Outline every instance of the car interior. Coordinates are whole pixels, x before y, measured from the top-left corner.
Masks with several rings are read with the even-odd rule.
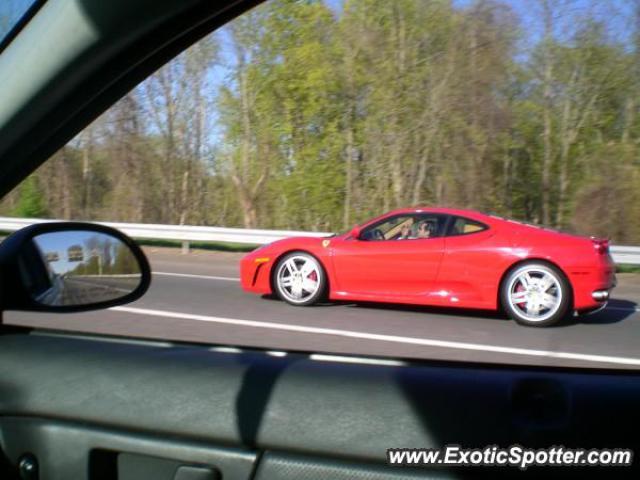
[[[520,445],[537,448],[559,445],[577,448],[639,448],[640,373],[629,370],[507,365],[451,361],[349,357],[345,360],[319,361],[308,351],[291,351],[279,357],[254,347],[228,351],[224,345],[149,340],[0,325],[0,479],[129,480],[261,480],[390,479],[496,477],[519,475],[577,477],[598,473],[617,477],[638,475],[634,467],[533,467],[523,472],[514,467],[390,466],[387,462],[388,448],[438,448],[451,444],[473,447]],[[51,0],[36,2],[29,13],[0,46],[0,194],[7,193],[91,121],[150,74],[200,38],[258,4],[257,0]],[[41,270],[29,243],[37,235],[62,229],[93,229],[84,223],[25,231],[0,244],[0,309],[64,312],[103,308],[139,299],[152,280],[148,263],[137,246],[113,230],[101,230],[128,244],[139,264],[141,283],[124,298],[105,297],[97,303],[74,306],[37,304],[28,293],[45,282],[61,279]],[[478,225],[464,224],[459,233],[474,233]]]
[[[425,231],[429,233],[423,238],[430,238],[444,235],[451,220],[449,217],[440,215],[417,214],[415,215],[402,215],[387,219],[381,221],[364,229],[358,239],[367,241],[384,240],[413,239],[420,239],[419,230],[421,225],[424,224]],[[406,229],[406,236],[403,235],[403,229]]]

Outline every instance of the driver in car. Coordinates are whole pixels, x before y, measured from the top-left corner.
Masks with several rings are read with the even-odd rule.
[[[404,239],[408,239],[410,238],[411,230],[409,224],[405,224],[401,226],[400,234],[397,239],[400,240]]]
[[[428,238],[430,237],[431,233],[428,223],[425,221],[419,223],[417,233],[417,238],[421,239]]]

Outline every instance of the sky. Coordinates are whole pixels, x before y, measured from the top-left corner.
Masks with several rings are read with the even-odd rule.
[[[115,258],[115,247],[121,243],[115,237],[94,231],[86,231],[72,230],[70,231],[65,231],[45,233],[34,237],[35,242],[43,253],[57,252],[60,260],[50,263],[51,268],[57,273],[62,274],[76,267],[79,262],[69,262],[67,258],[67,251],[70,246],[81,245],[84,251],[85,261],[88,257],[89,253],[86,248],[86,243],[92,238],[98,237],[101,242],[109,240],[112,245],[112,258]]]
[[[597,18],[603,18],[614,26],[612,30],[618,34],[624,39],[628,38],[628,33],[631,29],[634,18],[634,0],[551,0],[552,4],[559,10],[558,29],[566,29],[567,25],[562,23],[562,17],[567,18],[577,13],[594,13]],[[540,40],[542,30],[540,0],[493,0],[507,5],[513,10],[520,22],[526,41],[535,43]],[[465,8],[477,3],[478,0],[450,0],[455,8]],[[323,0],[331,9],[338,13],[342,10],[343,0]],[[433,0],[423,0],[427,2]]]
[[[620,36],[620,40],[627,40],[632,26],[634,8],[632,0],[551,0],[551,5],[557,12],[554,20],[556,24],[555,34],[562,38],[563,31],[571,30],[575,25],[574,19],[578,16],[585,16],[592,14],[595,18],[602,19],[612,26],[611,31]],[[537,43],[542,37],[542,13],[541,0],[496,0],[500,3],[508,5],[516,15],[519,20],[524,39],[527,43]],[[476,3],[476,0],[452,0],[454,7],[464,8]]]

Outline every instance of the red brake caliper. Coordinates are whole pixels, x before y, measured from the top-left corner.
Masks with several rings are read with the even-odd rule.
[[[520,292],[525,291],[525,289],[521,283],[519,283],[516,288],[516,292]],[[526,304],[526,301],[522,301],[517,303],[518,306],[521,306]]]

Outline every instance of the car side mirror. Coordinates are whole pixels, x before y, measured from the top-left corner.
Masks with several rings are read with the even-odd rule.
[[[124,304],[140,298],[149,287],[151,275],[148,261],[139,246],[131,239],[116,229],[96,224],[69,222],[48,222],[31,225],[12,234],[0,244],[0,309],[55,312],[74,312],[101,309]]]
[[[350,231],[349,236],[350,237],[355,240],[359,239],[360,234],[361,230],[359,226],[356,226]]]

